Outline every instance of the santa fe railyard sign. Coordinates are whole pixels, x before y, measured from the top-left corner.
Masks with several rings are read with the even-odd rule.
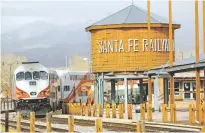
[[[123,52],[131,52],[131,51],[135,52],[144,51],[142,52],[147,52],[149,48],[148,44],[148,40],[146,39],[142,39],[142,41],[139,41],[139,39],[128,39],[128,41],[127,42],[123,42],[123,40],[99,40],[98,43],[99,49],[99,53],[106,53]],[[168,52],[169,50],[169,39],[150,39],[150,45],[151,51],[156,52]],[[142,43],[139,43],[140,42]]]

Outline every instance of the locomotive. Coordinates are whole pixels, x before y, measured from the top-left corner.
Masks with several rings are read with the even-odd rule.
[[[28,116],[31,111],[34,111],[36,115],[44,115],[48,112],[53,110],[54,112],[57,108],[58,104],[61,94],[60,96],[60,81],[56,71],[53,71],[48,69],[44,66],[38,62],[23,62],[14,72],[14,80],[12,90],[13,95],[16,102],[16,111],[21,111],[24,116]]]

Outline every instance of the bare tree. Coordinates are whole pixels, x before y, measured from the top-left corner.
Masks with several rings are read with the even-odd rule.
[[[9,98],[13,97],[12,94],[12,90],[13,76],[14,70],[23,62],[27,61],[27,58],[23,56],[16,56],[12,54],[4,54],[2,55],[1,56],[1,79],[0,77],[1,83],[1,96],[3,96]]]

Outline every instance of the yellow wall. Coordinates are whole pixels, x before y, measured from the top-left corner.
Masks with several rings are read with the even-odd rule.
[[[168,51],[164,52],[154,51],[151,52],[151,57],[148,57],[148,52],[142,50],[142,39],[147,39],[147,28],[145,27],[143,28],[137,27],[116,28],[116,29],[109,27],[109,29],[91,30],[92,48],[92,71],[95,72],[114,72],[135,71],[145,71],[150,69],[148,65],[148,62],[152,63],[151,64],[151,68],[165,64],[169,59],[169,53]],[[103,53],[99,53],[99,46],[98,44],[99,40],[122,40],[124,45],[124,52],[117,52]],[[168,27],[155,27],[157,28],[152,28],[151,31],[150,38],[157,39],[168,39],[169,32],[168,31]],[[138,52],[135,52],[133,47],[132,46],[130,52],[128,52],[128,39],[138,39]]]

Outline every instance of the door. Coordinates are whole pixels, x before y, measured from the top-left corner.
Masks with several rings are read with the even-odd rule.
[[[191,82],[184,82],[184,93],[185,91],[184,95],[184,99],[191,99],[192,97],[192,95],[190,94],[193,94],[189,92],[192,91],[191,86]]]

